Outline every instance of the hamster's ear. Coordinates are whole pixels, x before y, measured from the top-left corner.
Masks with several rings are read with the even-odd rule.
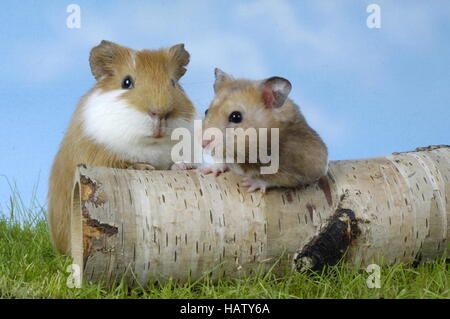
[[[266,107],[271,108],[277,108],[282,106],[286,100],[291,90],[292,86],[290,82],[286,79],[279,77],[272,77],[267,79],[262,82],[262,96]]]
[[[177,80],[183,76],[185,74],[186,70],[185,66],[187,66],[189,62],[190,58],[190,56],[189,52],[185,49],[184,44],[178,44],[169,48],[169,53],[173,62],[176,66],[175,75],[177,79]]]
[[[233,78],[232,76],[226,73],[220,69],[219,68],[215,68],[214,72],[215,76],[214,90],[216,94],[217,93],[223,84],[227,82],[232,80]]]
[[[120,46],[110,41],[102,40],[100,44],[95,47],[91,50],[89,60],[92,73],[97,81],[105,76],[109,76],[113,75],[113,63],[114,56],[119,52]]]

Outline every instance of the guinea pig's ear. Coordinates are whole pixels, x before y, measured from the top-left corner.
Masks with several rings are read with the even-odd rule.
[[[178,44],[169,48],[169,53],[173,62],[174,62],[176,66],[175,75],[177,79],[177,80],[183,76],[185,74],[186,70],[185,66],[187,66],[189,62],[190,58],[190,56],[189,52],[185,49],[184,44]]]
[[[287,79],[279,77],[272,77],[267,79],[262,82],[262,96],[266,107],[271,108],[277,108],[282,106],[286,100],[291,90],[292,86],[290,82]]]
[[[113,75],[113,60],[116,55],[120,49],[120,46],[110,41],[102,40],[100,44],[95,47],[91,50],[89,60],[92,74],[93,74],[97,81],[98,80],[104,77]]]
[[[233,78],[232,76],[226,73],[220,69],[219,68],[215,68],[214,72],[215,76],[214,90],[216,94],[217,93],[223,84],[227,82],[232,80]]]

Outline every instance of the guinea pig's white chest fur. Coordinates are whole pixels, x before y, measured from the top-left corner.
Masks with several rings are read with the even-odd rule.
[[[124,91],[122,90],[116,90],[105,92],[100,89],[95,89],[86,100],[81,111],[81,122],[83,133],[95,142],[103,146],[111,152],[118,155],[126,160],[134,162],[147,162],[160,169],[168,169],[172,163],[170,153],[174,144],[168,136],[157,139],[151,137],[155,128],[155,124],[151,117],[135,109],[127,103],[126,99],[120,98]]]

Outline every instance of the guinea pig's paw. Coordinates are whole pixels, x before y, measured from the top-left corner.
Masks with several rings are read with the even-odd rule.
[[[254,179],[250,178],[247,177],[242,180],[242,184],[240,184],[244,187],[248,187],[247,191],[249,192],[253,192],[259,189],[261,192],[265,193],[268,185],[268,183],[264,181],[258,179]]]
[[[127,169],[142,170],[155,170],[156,168],[150,164],[141,162],[137,162],[128,166]]]
[[[218,176],[223,173],[229,170],[228,166],[226,164],[220,163],[213,163],[215,164],[210,164],[200,167],[200,169],[199,169],[201,173],[206,175],[211,173],[215,175],[213,176]]]
[[[169,169],[174,170],[189,170],[196,169],[197,167],[195,164],[191,163],[187,163],[179,162],[181,163],[176,163],[172,164],[171,168]]]

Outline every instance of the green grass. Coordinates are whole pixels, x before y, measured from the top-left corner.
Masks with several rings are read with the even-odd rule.
[[[71,263],[70,259],[54,253],[50,242],[45,217],[45,209],[33,202],[26,206],[15,191],[7,208],[0,211],[0,298],[446,298],[450,298],[449,279],[449,270],[444,257],[429,264],[421,264],[416,268],[406,265],[398,265],[391,267],[381,267],[381,289],[369,289],[366,285],[367,274],[364,269],[351,267],[341,263],[320,274],[309,275],[298,273],[277,277],[271,273],[264,275],[255,275],[245,279],[235,280],[225,280],[213,283],[206,278],[195,282],[180,284],[171,282],[160,285],[151,283],[148,287],[130,289],[121,283],[108,289],[95,284],[84,283],[82,288],[68,288],[66,283],[69,273],[65,271]]]

